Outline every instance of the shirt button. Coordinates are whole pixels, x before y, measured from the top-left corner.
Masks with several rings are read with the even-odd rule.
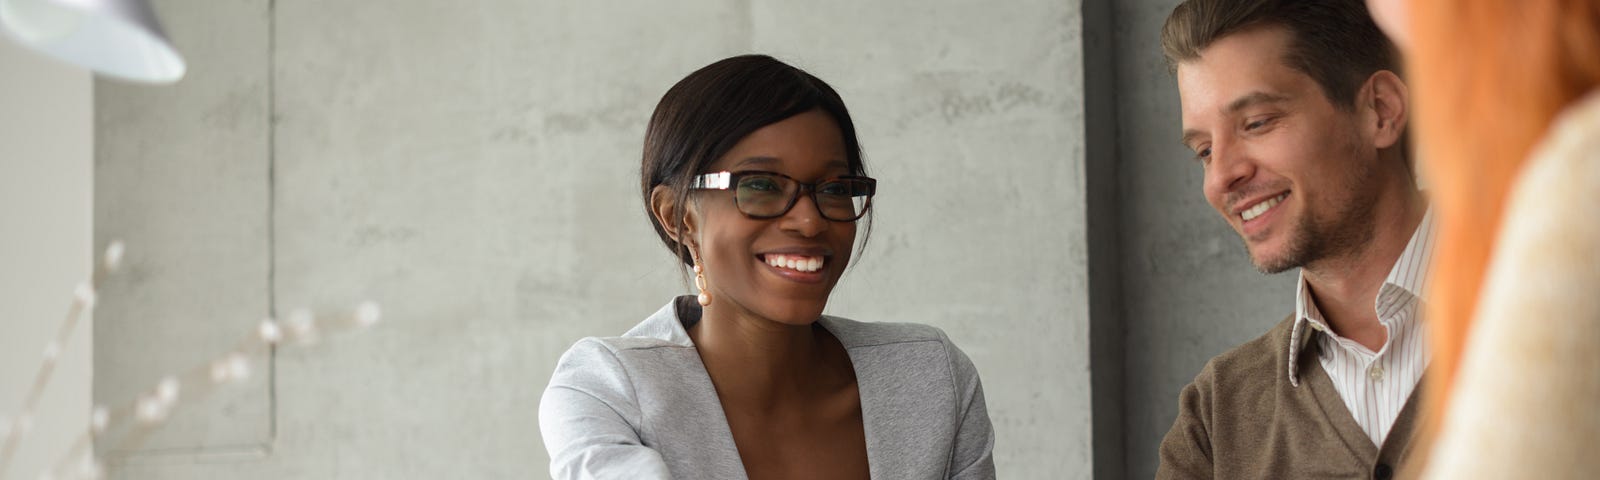
[[[1388,464],[1378,464],[1374,470],[1374,478],[1377,480],[1389,480],[1393,475],[1393,470]]]
[[[1378,365],[1372,365],[1368,370],[1369,378],[1374,381],[1382,381],[1385,373],[1382,367]]]

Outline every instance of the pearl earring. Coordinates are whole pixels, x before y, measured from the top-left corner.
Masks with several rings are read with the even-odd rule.
[[[697,257],[693,269],[696,275],[695,280],[697,288],[699,292],[697,299],[698,303],[702,306],[708,306],[711,302],[711,297],[707,291],[707,282],[704,274],[704,270]]]

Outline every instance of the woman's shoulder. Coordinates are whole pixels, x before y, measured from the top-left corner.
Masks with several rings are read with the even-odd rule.
[[[820,322],[847,348],[922,342],[933,342],[950,343],[948,336],[939,328],[924,324],[888,322],[865,322],[837,316],[825,315]]]
[[[1515,183],[1509,207],[1538,208],[1549,207],[1538,203],[1565,200],[1592,200],[1600,178],[1600,90],[1596,90],[1569,108],[1553,123],[1546,136],[1530,155],[1529,161]],[[1569,205],[1563,201],[1555,205]]]
[[[943,330],[935,326],[913,323],[879,322],[863,322],[835,316],[823,316],[822,323],[848,349],[877,348],[923,348],[958,377],[976,377],[976,370],[967,354],[953,342]]]
[[[1595,277],[1593,258],[1600,249],[1600,223],[1586,220],[1593,206],[1600,204],[1600,140],[1600,90],[1568,109],[1553,125],[1516,180],[1508,197],[1490,271],[1488,292],[1508,291],[1513,299],[1539,289],[1570,288],[1575,297],[1588,296],[1585,288]],[[1495,273],[1510,270],[1555,282],[1527,282],[1515,280],[1516,275]],[[1511,277],[1496,285],[1496,277]]]
[[[1483,478],[1582,476],[1575,472],[1591,472],[1598,462],[1588,453],[1599,416],[1593,407],[1600,398],[1600,380],[1589,367],[1600,361],[1600,352],[1594,348],[1593,333],[1600,324],[1600,298],[1593,293],[1600,281],[1600,269],[1595,269],[1595,259],[1600,257],[1600,223],[1592,221],[1592,207],[1600,203],[1600,93],[1593,93],[1567,110],[1552,127],[1515,182],[1506,207],[1452,397],[1425,478],[1457,478],[1465,475]]]
[[[604,361],[608,359],[613,362],[622,357],[626,357],[637,351],[662,348],[683,347],[677,343],[653,337],[648,337],[624,335],[620,336],[602,337],[594,336],[581,338],[574,342],[562,356],[563,362],[568,359],[577,360],[599,360]]]
[[[692,344],[685,329],[678,319],[675,303],[670,301],[668,303],[622,334],[615,336],[592,336],[579,339],[568,351],[566,355],[624,355],[631,351],[677,347],[692,348]]]
[[[633,371],[673,367],[674,360],[687,355],[692,358],[693,346],[684,329],[678,322],[672,303],[670,303],[622,334],[615,336],[592,336],[579,339],[560,356],[552,382],[570,379],[589,380],[596,378],[627,378]],[[687,360],[676,360],[680,363]]]
[[[1600,204],[1600,130],[1600,91],[1596,91],[1564,112],[1532,155],[1514,184],[1509,196],[1487,276],[1480,310],[1503,308],[1509,318],[1490,316],[1485,320],[1510,322],[1516,329],[1557,328],[1565,322],[1580,319],[1596,320],[1600,304],[1591,293],[1595,284],[1600,281],[1600,271],[1594,268],[1594,260],[1600,253],[1600,223],[1589,221],[1593,207]],[[1525,322],[1520,319],[1540,317],[1512,313],[1534,308],[1548,308],[1559,306],[1564,310],[1546,312],[1563,322]]]

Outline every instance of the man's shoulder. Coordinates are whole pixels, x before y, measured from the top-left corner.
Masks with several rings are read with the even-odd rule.
[[[1246,387],[1250,385],[1273,385],[1276,381],[1287,379],[1289,341],[1294,327],[1294,318],[1291,314],[1265,333],[1254,339],[1239,345],[1213,358],[1208,362],[1205,373],[1213,383],[1220,384],[1222,388],[1229,388],[1233,386]]]

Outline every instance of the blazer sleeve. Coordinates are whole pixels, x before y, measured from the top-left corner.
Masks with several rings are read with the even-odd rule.
[[[957,421],[958,425],[952,456],[950,479],[963,480],[991,480],[997,477],[993,459],[994,433],[987,411],[984,395],[978,372],[968,356],[958,348],[940,331],[940,338],[946,346],[955,385],[959,409]]]
[[[641,411],[627,371],[611,349],[596,339],[582,339],[562,356],[540,403],[539,418],[541,433],[551,459],[550,472],[553,479],[671,479],[665,461],[657,451],[643,445],[639,431],[643,424]]]
[[[1211,417],[1214,372],[1212,363],[1208,363],[1191,383],[1182,389],[1179,399],[1179,413],[1173,425],[1162,441],[1159,453],[1160,463],[1155,477],[1160,480],[1175,479],[1209,479],[1214,477],[1214,468],[1208,421]]]

